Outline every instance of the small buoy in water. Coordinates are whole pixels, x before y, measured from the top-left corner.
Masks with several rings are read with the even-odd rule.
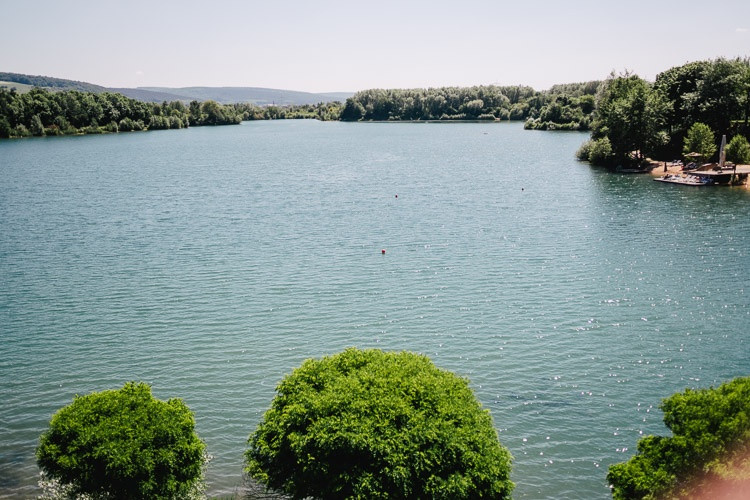
[[[522,186],[522,191],[524,191],[524,188]]]
[[[381,254],[385,254],[386,252],[386,250],[385,249],[381,249]]]
[[[395,198],[398,198],[398,194],[397,195],[396,193]]]

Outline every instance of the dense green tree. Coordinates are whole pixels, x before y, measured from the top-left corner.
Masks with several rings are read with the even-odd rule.
[[[546,103],[549,98],[547,93],[539,93],[528,87],[505,87],[491,86],[457,87],[445,87],[425,89],[371,89],[359,92],[347,100],[340,118],[347,121],[368,120],[391,121],[398,120],[440,120],[508,118],[515,119],[525,119]],[[576,89],[583,96],[583,84],[571,84],[570,89]]]
[[[475,99],[465,103],[461,107],[461,111],[469,117],[474,118],[478,117],[482,113],[485,108],[484,100],[480,99]]]
[[[605,136],[599,139],[590,139],[581,146],[576,153],[577,160],[588,161],[594,165],[605,166],[613,166],[615,159],[609,138]]]
[[[735,135],[726,147],[726,159],[737,164],[750,164],[750,144],[744,136],[740,135]]]
[[[613,497],[618,500],[633,499],[690,498],[717,498],[717,491],[723,491],[726,496],[720,498],[744,498],[747,493],[747,482],[750,472],[750,378],[739,378],[715,388],[696,390],[687,389],[664,400],[661,407],[664,413],[664,423],[672,432],[672,437],[648,436],[638,441],[638,453],[628,461],[610,466],[607,478],[612,486]]]
[[[683,154],[687,155],[691,153],[700,153],[702,162],[708,160],[716,151],[717,147],[715,141],[714,135],[709,126],[703,123],[694,123],[689,129],[685,138],[683,148]]]
[[[678,136],[681,140],[692,123],[700,121],[698,115],[699,89],[710,64],[708,61],[699,61],[671,68],[657,75],[654,84],[655,90],[661,94],[667,103],[664,113],[665,123],[670,135]]]
[[[10,138],[12,128],[7,118],[3,116],[0,116],[0,138]]]
[[[0,88],[0,120],[9,125],[0,132],[0,137],[23,137],[27,135],[94,133],[155,129],[182,128],[192,123],[196,125],[219,125],[239,123],[245,116],[241,105],[227,106],[212,102],[191,104],[189,110],[182,102],[144,103],[112,92],[87,93],[74,90],[70,91],[53,92],[40,88],[35,88],[24,94]],[[337,107],[325,107],[325,113],[320,113],[329,119],[334,115],[338,118]],[[305,117],[318,117],[312,108]]]
[[[599,139],[606,137],[609,139],[616,162],[623,165],[641,161],[665,140],[662,129],[665,104],[662,97],[652,89],[650,84],[636,75],[626,74],[618,76],[611,74],[602,86],[597,97],[595,116],[592,126],[592,138]]]
[[[582,96],[578,98],[563,94],[556,94],[549,97],[550,100],[540,108],[536,117],[530,118],[525,122],[524,126],[526,129],[549,130],[585,130],[589,128],[591,120],[591,114],[594,108],[594,96],[590,95]]]
[[[394,353],[372,350],[348,349],[342,353],[319,360],[308,360],[282,380],[270,408],[249,441],[246,471],[273,490],[280,490],[296,498],[508,498],[513,485],[509,478],[511,456],[500,444],[489,413],[481,407],[465,380],[435,367],[427,357],[408,352]]]
[[[731,121],[735,119],[740,120],[745,107],[744,104],[750,91],[750,62],[746,60],[732,60],[718,59],[710,65],[700,86],[697,106],[699,113],[696,120],[705,123],[720,135],[729,133],[731,129]]]
[[[98,498],[136,499],[185,497],[200,488],[205,461],[205,446],[195,432],[193,414],[180,399],[161,401],[154,398],[148,384],[131,382],[120,389],[104,391],[75,397],[72,403],[53,414],[49,429],[42,434],[37,452],[37,463],[46,476],[58,482],[72,494],[83,494]]]
[[[32,117],[29,130],[33,136],[44,136],[45,134],[44,126],[39,115],[35,113]]]
[[[665,115],[666,121],[666,129],[671,138],[668,151],[676,155],[680,150],[688,130],[693,123],[702,122],[718,133],[729,135],[737,131],[732,122],[737,123],[744,119],[749,106],[748,95],[750,91],[750,60],[746,59],[727,60],[722,58],[711,61],[698,61],[671,68],[657,75],[654,85],[655,89],[663,96],[667,104]]]

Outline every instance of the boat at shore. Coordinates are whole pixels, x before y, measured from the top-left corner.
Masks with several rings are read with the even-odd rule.
[[[684,166],[681,173],[668,173],[666,163],[664,167],[664,175],[654,179],[656,181],[675,184],[694,186],[703,186],[716,185],[729,186],[746,184],[747,180],[750,175],[750,167],[746,165],[738,166],[732,163],[726,161],[726,135],[723,135],[719,154],[719,163],[707,163],[697,167],[690,167],[691,164]],[[689,153],[686,157],[693,157],[699,153]]]
[[[713,184],[713,180],[707,177],[705,177],[694,175],[666,174],[665,175],[654,179],[656,181],[683,185],[696,186],[705,186]]]

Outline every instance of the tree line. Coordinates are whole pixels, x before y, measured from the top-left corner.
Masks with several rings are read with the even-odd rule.
[[[526,129],[553,129],[588,130],[594,105],[594,98],[600,82],[592,82],[554,86],[550,90],[538,92],[527,86],[497,86],[447,87],[423,89],[372,89],[359,92],[347,100],[339,118],[344,121],[394,121],[511,120],[526,120]]]
[[[192,126],[237,124],[245,120],[316,119],[324,121],[339,120],[342,106],[338,102],[285,106],[259,106],[249,103],[242,103],[223,105],[211,100],[201,102],[194,100],[187,104],[180,101],[149,103],[129,98],[119,93],[70,90],[56,92],[38,87],[24,93],[0,87],[0,138],[121,132],[144,130],[177,129]]]
[[[120,94],[111,92],[97,93],[73,90],[53,92],[37,87],[25,93],[19,93],[12,89],[0,88],[0,138],[54,135],[87,134],[141,130],[176,129],[191,126],[236,124],[245,118],[244,111],[235,106],[222,105],[214,101],[192,102],[187,105],[179,101],[159,103],[148,103],[128,98]]]
[[[263,488],[296,498],[509,498],[515,484],[510,480],[512,458],[508,449],[501,445],[489,412],[482,407],[465,379],[436,367],[428,357],[414,353],[351,349],[317,360],[309,359],[280,382],[271,406],[247,441],[244,470]],[[195,417],[181,399],[156,400],[147,384],[131,382],[120,388],[75,397],[72,403],[54,414],[35,451],[46,498],[196,498],[202,495],[204,472],[210,457],[195,430]],[[744,377],[709,389],[688,390],[663,399],[664,422],[674,436],[645,436],[638,441],[638,451],[629,461],[611,465],[607,477],[614,499],[658,498],[739,498],[746,490],[750,444],[750,378]]]
[[[694,62],[672,68],[658,74],[654,82],[650,83],[632,73],[612,74],[602,84],[596,94],[590,140],[578,151],[578,158],[596,164],[611,166],[638,166],[648,157],[660,159],[673,159],[694,151],[707,159],[714,154],[715,146],[700,151],[690,150],[697,141],[694,135],[710,131],[710,144],[716,144],[723,134],[735,141],[731,149],[732,153],[744,151],[749,133],[748,118],[750,111],[750,58],[739,58],[731,60],[720,59]],[[750,162],[750,158],[742,152],[735,157],[741,162]]]
[[[249,103],[222,105],[212,101],[184,103],[179,101],[149,104],[109,92],[100,93],[73,91],[51,92],[37,87],[24,94],[0,88],[0,138],[174,128],[202,125],[234,124],[244,120],[302,119],[356,121],[388,121],[523,120],[525,129],[546,130],[591,130],[591,140],[582,146],[576,156],[595,164],[638,166],[648,156],[659,159],[676,159],[694,144],[690,131],[697,124],[706,125],[715,142],[725,133],[730,139],[730,150],[740,162],[748,162],[746,140],[750,132],[748,117],[750,113],[750,58],[721,59],[693,62],[664,71],[651,83],[632,73],[612,74],[603,81],[556,85],[545,91],[537,91],[527,86],[499,86],[447,87],[423,89],[371,89],[358,92],[344,103],[337,102],[290,106],[259,106]]]

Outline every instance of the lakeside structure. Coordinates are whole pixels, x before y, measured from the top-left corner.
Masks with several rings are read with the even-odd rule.
[[[685,171],[683,165],[676,163],[671,163],[663,162],[663,167],[658,167],[654,163],[651,171],[652,175],[660,176],[654,180],[680,184],[701,186],[706,185],[724,185],[743,186],[749,189],[748,179],[750,176],[750,165],[734,165],[731,167],[720,168],[719,164],[713,163],[705,164],[695,170]],[[697,179],[694,183],[690,178]],[[658,165],[662,165],[661,161]]]

